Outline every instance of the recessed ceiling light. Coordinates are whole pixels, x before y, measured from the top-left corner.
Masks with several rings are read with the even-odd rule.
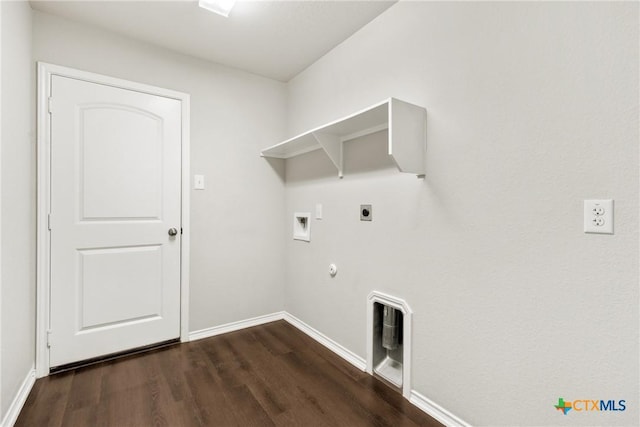
[[[199,7],[226,17],[228,17],[231,10],[234,6],[237,0],[199,0]]]

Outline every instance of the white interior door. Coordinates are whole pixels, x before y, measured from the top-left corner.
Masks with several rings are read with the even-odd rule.
[[[180,337],[181,144],[181,102],[175,99],[54,75],[51,84],[51,190],[50,363],[53,367]],[[178,232],[172,237],[168,231],[173,228]]]

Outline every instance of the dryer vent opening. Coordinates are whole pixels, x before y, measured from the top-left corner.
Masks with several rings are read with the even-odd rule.
[[[403,321],[404,315],[400,310],[382,303],[374,302],[373,313],[373,346],[372,350],[373,358],[373,373],[400,389],[403,387],[403,364],[404,356],[403,333]]]
[[[389,385],[398,389],[406,399],[411,399],[411,372],[412,310],[405,300],[379,291],[373,291],[368,295],[367,308],[367,359],[366,372],[384,381]]]

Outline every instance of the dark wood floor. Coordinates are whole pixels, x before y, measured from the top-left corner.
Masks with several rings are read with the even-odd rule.
[[[272,323],[186,344],[182,344],[43,378],[37,381],[17,421],[16,426],[328,426],[441,426],[437,422],[413,406],[396,391],[352,366],[284,321]]]

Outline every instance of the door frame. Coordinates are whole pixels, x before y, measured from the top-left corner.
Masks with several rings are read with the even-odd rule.
[[[175,99],[181,101],[181,223],[182,231],[180,269],[180,339],[183,343],[189,340],[189,289],[190,229],[189,225],[190,201],[190,95],[185,93],[88,72],[43,62],[37,62],[37,181],[37,185],[36,278],[36,350],[35,361],[37,378],[48,376],[50,367],[49,360],[48,335],[50,320],[50,239],[48,220],[50,209],[50,129],[49,98],[51,91],[51,82],[54,75]]]

